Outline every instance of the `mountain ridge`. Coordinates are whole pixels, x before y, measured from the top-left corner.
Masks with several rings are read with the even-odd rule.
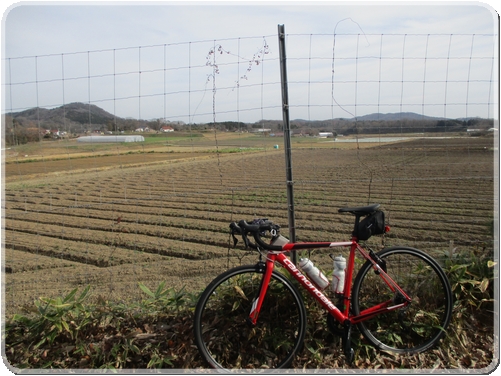
[[[117,120],[125,120],[127,119],[114,115],[95,105],[78,102],[74,102],[58,107],[48,109],[41,107],[37,107],[17,112],[4,113],[5,116],[10,116],[14,118],[23,118],[30,120],[54,121],[56,123],[62,124],[64,119],[84,124],[107,124],[107,122]],[[351,118],[343,118],[327,119],[322,121],[342,120],[355,121],[382,121],[415,120],[435,121],[446,120],[457,120],[464,121],[472,118],[461,118],[457,119],[441,117],[428,116],[411,112],[399,112],[397,113],[374,113],[358,116]],[[295,119],[291,121],[302,122],[314,122],[318,120]]]
[[[14,118],[22,118],[29,120],[51,121],[57,124],[64,124],[64,121],[67,120],[83,124],[106,124],[107,122],[119,118],[114,115],[95,105],[78,102],[74,102],[56,108],[48,109],[41,107],[35,107],[24,111],[7,113],[4,116],[10,116]]]

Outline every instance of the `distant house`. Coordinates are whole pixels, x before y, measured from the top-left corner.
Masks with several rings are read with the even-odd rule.
[[[333,137],[333,132],[319,132],[319,136],[320,138],[324,138]]]
[[[174,129],[170,126],[162,126],[160,129],[161,132],[174,132]]]
[[[144,142],[145,140],[143,136],[139,135],[120,135],[106,136],[97,135],[93,136],[89,136],[79,137],[76,142],[93,143],[112,143],[133,142]]]

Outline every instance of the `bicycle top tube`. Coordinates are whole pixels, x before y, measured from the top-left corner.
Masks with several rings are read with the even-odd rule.
[[[353,240],[352,241],[342,242],[310,242],[292,243],[288,243],[282,246],[282,251],[288,251],[304,249],[321,248],[345,247],[354,245],[359,243]]]
[[[230,225],[231,233],[234,240],[234,246],[238,241],[234,234],[241,235],[246,248],[260,249],[270,251],[287,251],[303,249],[321,248],[325,248],[356,245],[359,239],[360,227],[364,230],[362,240],[366,240],[372,235],[383,234],[391,229],[387,226],[384,226],[384,213],[379,210],[380,204],[374,204],[365,206],[339,208],[339,213],[352,213],[355,217],[355,225],[350,242],[308,242],[298,243],[274,244],[276,240],[280,237],[280,226],[267,219],[256,219],[249,223],[245,220],[241,220],[237,223],[233,222]],[[269,244],[261,238],[266,235],[267,230],[271,235],[271,241]],[[255,242],[250,241],[248,235],[251,234]],[[366,216],[363,222],[360,222],[360,218]],[[370,222],[364,223],[369,218]]]

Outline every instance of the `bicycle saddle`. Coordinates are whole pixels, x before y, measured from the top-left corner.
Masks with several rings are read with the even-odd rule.
[[[351,213],[355,215],[361,215],[359,216],[371,214],[376,211],[380,206],[380,204],[373,204],[371,205],[359,207],[353,207],[341,208],[337,211],[341,213],[346,212],[347,212]]]

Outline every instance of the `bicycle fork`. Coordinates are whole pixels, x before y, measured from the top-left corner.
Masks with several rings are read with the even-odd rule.
[[[252,305],[251,310],[247,322],[253,326],[255,326],[264,300],[266,295],[271,278],[274,267],[274,261],[267,257],[266,263],[262,262],[259,262],[258,266],[264,269],[264,273],[259,290],[259,295],[255,299]]]

